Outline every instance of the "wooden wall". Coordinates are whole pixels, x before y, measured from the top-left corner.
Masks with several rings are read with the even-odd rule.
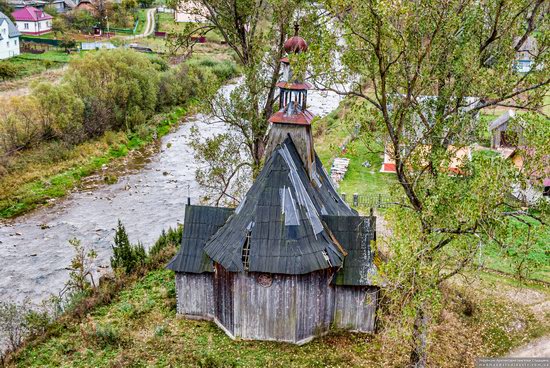
[[[378,300],[378,287],[336,286],[330,285],[331,270],[324,270],[302,275],[290,275],[251,273],[230,273],[217,264],[215,273],[192,274],[176,273],[177,308],[178,313],[193,318],[213,319],[233,338],[286,341],[301,344],[329,330],[332,324],[338,328],[364,332],[374,332],[375,326],[376,307]],[[270,282],[265,282],[266,278],[259,282],[264,275]]]
[[[329,329],[332,317],[332,289],[329,285],[330,271],[320,271],[304,275],[290,275],[270,274],[271,284],[267,286],[257,282],[262,273],[244,273],[234,274],[233,283],[233,325],[228,327],[224,325],[229,331],[232,326],[234,336],[246,339],[255,339],[285,341],[299,343],[303,340],[307,340]],[[225,315],[218,318],[223,325],[222,318],[227,319]],[[218,295],[228,295],[225,291]]]
[[[335,286],[335,293],[334,320],[334,325],[339,328],[362,332],[374,332],[375,328],[376,308],[378,300],[378,289],[374,287],[346,286]]]
[[[177,313],[193,318],[202,319],[212,319],[214,315],[213,284],[213,273],[203,273],[199,274],[189,273],[184,273],[176,272],[176,279],[177,307]]]
[[[215,264],[214,285],[214,291],[213,293],[214,297],[216,322],[224,327],[229,334],[233,337],[235,336],[233,318],[234,314],[233,307],[233,279],[235,278],[236,274],[226,271],[223,267],[218,264]]]

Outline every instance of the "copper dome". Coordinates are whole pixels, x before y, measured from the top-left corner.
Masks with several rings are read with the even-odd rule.
[[[295,26],[295,35],[287,40],[284,44],[284,49],[288,54],[293,53],[298,53],[307,51],[308,47],[307,43],[306,42],[303,38],[298,35],[299,27],[297,23]]]

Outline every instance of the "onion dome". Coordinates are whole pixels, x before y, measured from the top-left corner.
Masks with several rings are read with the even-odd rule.
[[[287,40],[284,44],[284,50],[285,50],[287,54],[294,53],[299,53],[307,51],[308,47],[307,43],[306,42],[303,38],[298,35],[299,28],[299,24],[295,24],[295,35]]]

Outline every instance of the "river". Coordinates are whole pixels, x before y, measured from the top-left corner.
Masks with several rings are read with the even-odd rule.
[[[37,303],[60,291],[69,277],[67,268],[74,254],[68,240],[75,237],[96,250],[98,254],[96,261],[98,272],[108,269],[114,230],[119,218],[124,224],[132,242],[142,242],[147,248],[157,239],[162,230],[183,223],[184,209],[189,192],[192,203],[198,203],[202,192],[194,177],[196,169],[202,163],[195,161],[193,150],[189,144],[191,126],[195,125],[204,137],[227,130],[224,124],[204,115],[198,114],[189,118],[174,131],[162,138],[160,150],[146,160],[140,169],[121,176],[115,184],[99,186],[91,190],[77,191],[49,206],[43,207],[9,222],[0,225],[0,301],[11,302],[22,301],[26,298]],[[309,109],[316,115],[323,116],[335,109],[341,100],[340,96],[333,93],[311,91],[308,97]],[[221,88],[220,93],[229,94],[235,85],[228,85]]]

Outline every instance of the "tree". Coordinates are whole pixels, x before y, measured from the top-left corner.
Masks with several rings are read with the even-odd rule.
[[[59,16],[55,17],[52,21],[52,31],[57,39],[60,35],[64,35],[68,30],[68,23],[66,18]]]
[[[113,248],[113,257],[111,257],[111,266],[113,270],[121,270],[127,275],[132,273],[145,263],[146,259],[146,253],[144,247],[140,244],[134,245],[130,244],[129,238],[121,221],[119,219],[115,235]]]
[[[233,166],[239,173],[226,170],[226,179],[239,177],[246,174],[241,171],[250,167],[255,176],[261,167],[265,144],[265,134],[268,127],[268,119],[273,112],[277,90],[276,86],[280,72],[280,60],[284,54],[283,45],[292,26],[295,10],[301,6],[302,0],[240,0],[230,3],[220,0],[201,0],[189,12],[205,20],[204,23],[190,23],[184,32],[173,38],[171,42],[174,50],[182,48],[192,50],[195,44],[195,36],[205,35],[209,32],[217,32],[233,52],[243,75],[242,83],[233,90],[228,98],[220,95],[205,102],[207,111],[231,127],[234,133],[233,137],[242,145],[242,154],[233,157],[234,151],[223,151],[224,145],[219,145],[218,157],[225,157],[229,160],[237,159],[246,164]],[[176,10],[180,5],[180,1],[174,0],[168,3]],[[210,176],[209,167],[198,175]],[[221,193],[226,199],[233,195],[228,192],[228,197]]]
[[[9,4],[7,0],[0,0],[0,12],[1,12],[11,19],[13,22],[14,20],[11,14],[14,10],[12,6]]]
[[[121,130],[121,129],[130,130],[146,121],[156,110],[159,74],[153,65],[146,56],[131,50],[115,49],[117,50],[101,50],[96,53],[88,54],[81,58],[72,61],[63,80],[77,91],[84,104],[84,127],[87,135],[91,137],[101,134],[108,129]]]
[[[94,262],[97,257],[97,254],[95,250],[82,245],[80,239],[74,238],[69,240],[70,245],[74,248],[75,254],[71,261],[69,279],[65,287],[75,293],[86,293],[96,286],[93,275],[94,267]]]
[[[83,121],[84,103],[75,92],[72,86],[65,83],[56,85],[44,82],[37,85],[33,88],[33,98],[36,102],[37,122],[41,125],[43,139],[60,139],[69,144],[76,144],[82,142],[85,138],[83,126]]]
[[[437,309],[440,287],[448,279],[472,266],[483,245],[496,239],[510,217],[521,219],[529,216],[541,226],[548,224],[548,212],[539,212],[546,202],[526,203],[511,199],[512,187],[525,184],[530,179],[503,159],[485,152],[473,153],[472,159],[463,161],[458,172],[449,173],[449,163],[457,158],[457,150],[469,147],[487,127],[480,127],[476,116],[485,108],[499,106],[518,108],[542,115],[541,106],[550,81],[545,67],[549,63],[547,5],[542,1],[472,1],[454,0],[442,1],[327,0],[323,3],[330,14],[313,14],[306,30],[308,37],[320,39],[311,44],[309,52],[314,82],[319,86],[356,99],[354,111],[347,117],[362,124],[371,149],[386,148],[395,160],[398,184],[394,194],[399,204],[388,213],[394,232],[389,244],[391,260],[381,268],[388,280],[386,289],[395,311],[400,313],[399,327],[410,347],[410,365],[424,368],[428,358],[430,320]],[[521,74],[516,71],[516,53],[529,37],[537,41],[537,50],[532,51],[533,66],[529,72]],[[540,129],[539,123],[530,128]]]

